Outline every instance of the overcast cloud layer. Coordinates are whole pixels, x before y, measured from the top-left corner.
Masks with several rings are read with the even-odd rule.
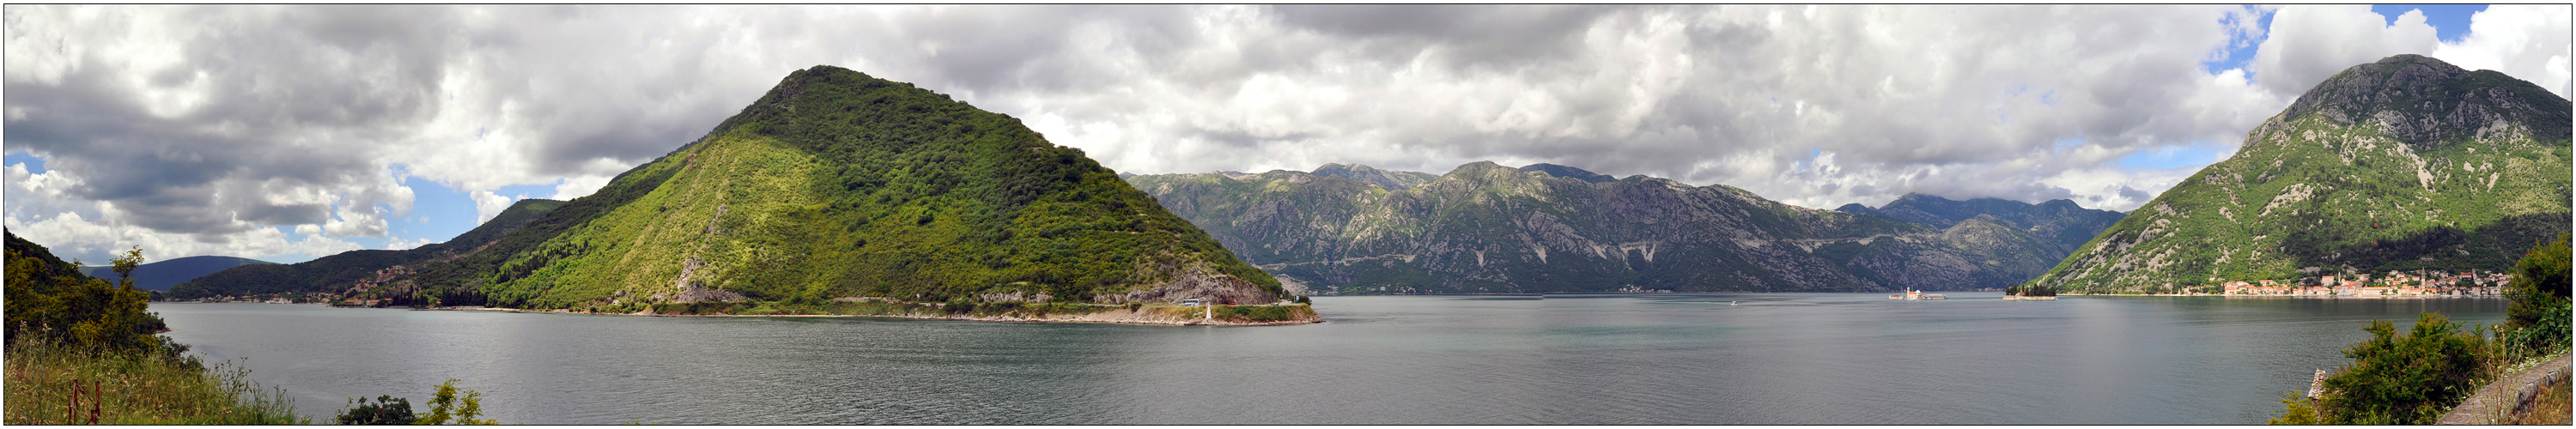
[[[508,205],[503,185],[548,185],[558,199],[589,194],[612,176],[696,138],[793,70],[828,63],[932,89],[1021,119],[1056,143],[1082,148],[1111,168],[1133,173],[1308,170],[1327,161],[1441,173],[1466,162],[1560,163],[1618,176],[1640,174],[1739,187],[1809,208],[1882,203],[1906,192],[2033,201],[2068,198],[2089,207],[2129,210],[2237,146],[2246,132],[2336,70],[2400,53],[2428,54],[2469,69],[2493,69],[2569,94],[2569,7],[2497,5],[2473,17],[2469,36],[2442,44],[2419,13],[2390,24],[2365,6],[2236,7],[2232,6],[1612,7],[1291,6],[1209,7],[958,6],[954,7],[6,6],[5,151],[43,158],[43,170],[7,165],[7,226],[75,257],[103,261],[106,250],[142,245],[159,258],[195,255],[321,255],[357,248],[362,237],[400,249],[447,237],[388,237],[386,223],[411,216],[416,196],[404,178],[426,179],[469,194],[483,218]]]

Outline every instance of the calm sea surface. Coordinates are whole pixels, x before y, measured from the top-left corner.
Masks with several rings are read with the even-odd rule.
[[[214,361],[232,359],[254,370],[252,379],[286,389],[302,413],[323,421],[355,396],[406,396],[421,411],[433,385],[450,378],[483,393],[488,414],[506,423],[604,424],[637,421],[670,424],[953,423],[1352,424],[1465,423],[1639,424],[2148,424],[2259,423],[2278,411],[2282,393],[2304,389],[2313,370],[2341,365],[2340,349],[2369,336],[2360,329],[2371,319],[2396,319],[2405,327],[2423,310],[2478,324],[2500,321],[2506,302],[2498,299],[2374,300],[2369,299],[2073,297],[2047,302],[2001,302],[1995,293],[1954,293],[1944,301],[1890,301],[1882,294],[1740,294],[1558,295],[1538,297],[1316,297],[1315,306],[1331,323],[1277,327],[1180,327],[820,318],[680,318],[332,308],[267,304],[153,304],[176,331],[169,334]]]

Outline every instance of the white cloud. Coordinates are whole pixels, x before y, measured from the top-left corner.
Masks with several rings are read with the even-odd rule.
[[[2570,53],[2571,13],[2571,4],[2523,5],[2497,4],[2471,16],[2471,33],[2456,44],[2440,44],[2429,55],[2469,70],[2489,69],[2530,81],[2563,97],[2571,95]]]
[[[2283,8],[2273,18],[2269,38],[2259,47],[2252,67],[2261,86],[2273,92],[2293,98],[2345,68],[2399,54],[2430,54],[2439,41],[2420,10],[2409,10],[2390,23],[2384,16],[2370,10],[2370,5],[2303,5]]]
[[[2471,16],[2469,33],[2457,43],[2441,43],[2420,10],[2410,10],[2391,23],[2365,5],[2312,5],[2283,8],[2273,19],[2272,36],[2260,47],[2255,63],[2256,80],[2271,91],[2294,96],[2345,68],[2397,54],[2417,54],[2433,57],[2469,70],[2491,69],[2534,83],[2563,97],[2570,95],[2569,57],[2571,5],[2513,5],[2497,4]]]
[[[794,70],[826,63],[915,84],[1021,119],[1055,143],[1077,147],[1116,170],[1144,173],[1311,168],[1330,161],[1438,173],[1471,161],[1563,163],[1617,176],[1643,174],[1735,186],[1801,205],[1878,204],[1910,191],[1953,197],[2072,198],[2089,206],[2126,209],[2172,183],[2169,172],[2105,167],[2136,152],[2207,143],[2229,146],[2308,87],[2343,68],[2400,53],[2424,53],[2471,68],[2491,68],[2568,93],[2568,6],[2495,6],[2475,16],[2469,37],[2442,45],[2417,14],[2391,26],[2364,6],[2283,6],[2266,29],[2237,6],[630,6],[13,6],[6,8],[6,144],[47,158],[48,174],[9,173],[9,224],[73,228],[47,236],[95,247],[148,241],[191,251],[338,248],[338,237],[391,238],[385,220],[408,217],[415,200],[403,178],[423,178],[475,196],[478,219],[491,217],[502,186],[554,184],[557,200],[595,193],[610,177],[700,136]],[[2250,37],[2267,37],[2246,70],[2202,71],[2201,61]]]
[[[519,198],[523,198],[524,196],[515,197],[499,195],[489,191],[476,190],[471,192],[471,198],[474,202],[477,214],[475,224],[479,225],[488,221],[506,209]]]
[[[325,236],[308,234],[303,239],[295,239],[275,229],[263,228],[216,236],[158,233],[148,229],[128,227],[112,219],[95,220],[69,212],[31,222],[23,221],[18,215],[0,219],[11,232],[48,247],[58,257],[94,265],[102,264],[113,258],[115,253],[138,247],[144,250],[147,262],[199,255],[226,255],[265,259],[300,259],[324,256],[365,248],[358,244]]]
[[[407,250],[419,247],[424,245],[436,243],[425,239],[416,239],[406,240],[398,237],[394,237],[387,240],[382,250]]]

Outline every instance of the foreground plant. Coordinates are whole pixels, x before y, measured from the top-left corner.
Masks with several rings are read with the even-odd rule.
[[[2533,247],[2515,267],[2515,278],[2506,291],[2512,301],[2506,320],[2495,327],[2491,342],[2484,326],[2465,329],[2437,313],[2423,312],[2409,333],[2400,335],[2389,321],[2375,320],[2366,330],[2373,333],[2373,339],[2355,345],[2343,352],[2355,362],[2325,379],[2322,395],[2308,399],[2294,393],[2283,400],[2285,414],[2269,421],[2274,424],[2432,424],[2488,382],[2565,353],[2570,344],[2570,252],[2568,235],[2559,235],[2556,239]]]
[[[351,398],[351,407],[342,411],[335,419],[341,425],[435,425],[451,424],[464,425],[492,425],[498,423],[491,419],[475,419],[482,415],[479,392],[467,390],[460,399],[454,383],[461,380],[449,379],[437,386],[432,398],[428,403],[431,408],[427,414],[415,415],[408,400],[384,395],[378,397],[372,402],[365,398]]]
[[[308,422],[298,416],[282,389],[263,389],[248,379],[249,370],[222,363],[208,369],[192,359],[177,360],[136,352],[94,352],[40,341],[32,337],[23,337],[10,346],[6,354],[6,409],[4,423],[12,425],[41,424],[105,424],[130,425],[211,424],[300,424]]]

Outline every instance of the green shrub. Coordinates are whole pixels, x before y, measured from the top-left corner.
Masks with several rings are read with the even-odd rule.
[[[371,403],[367,398],[350,398],[350,408],[344,410],[334,419],[339,425],[410,425],[416,418],[407,399],[392,397],[388,395],[381,395]]]
[[[466,390],[460,399],[454,383],[461,380],[450,379],[436,386],[430,405],[431,409],[427,414],[414,414],[407,399],[381,395],[372,404],[365,398],[352,399],[352,407],[341,412],[335,421],[344,425],[491,425],[496,424],[495,420],[474,418],[482,415],[479,392]]]
[[[1256,305],[1254,306],[1215,306],[1214,317],[1220,319],[1244,321],[1277,321],[1292,320],[1298,318],[1307,307],[1303,306],[1283,305]]]
[[[2512,300],[2508,308],[2507,319],[2499,330],[2499,339],[2519,357],[2541,354],[2569,345],[2570,335],[2570,245],[2568,235],[2562,234],[2553,241],[2534,246],[2515,267],[2514,278],[2507,288],[2506,295]]]
[[[2269,420],[2265,424],[2276,425],[2315,425],[2326,424],[2315,405],[2316,399],[2304,397],[2303,392],[2291,392],[2284,395],[2284,399],[2280,400],[2285,406],[2284,414]]]
[[[413,424],[430,425],[452,424],[465,425],[492,425],[497,423],[493,420],[487,419],[475,420],[481,413],[479,392],[468,390],[461,399],[457,396],[458,390],[453,385],[458,379],[450,379],[437,386],[433,398],[430,402],[431,410],[428,414],[420,416]]]
[[[2438,313],[2421,313],[2410,333],[2398,334],[2389,321],[2375,319],[2367,329],[2374,337],[2343,352],[2355,362],[2323,381],[2327,391],[2317,405],[2325,422],[2344,424],[2429,424],[2478,388],[2485,375],[2488,347],[2481,328],[2462,332],[2461,326]]]
[[[135,352],[174,357],[186,350],[153,334],[167,330],[166,322],[147,311],[149,292],[135,289],[128,274],[143,261],[140,249],[130,250],[114,261],[115,270],[121,275],[117,284],[82,275],[73,264],[54,258],[47,249],[9,233],[6,237],[6,293],[6,339],[14,342],[19,337],[33,335],[50,344],[101,352]]]

